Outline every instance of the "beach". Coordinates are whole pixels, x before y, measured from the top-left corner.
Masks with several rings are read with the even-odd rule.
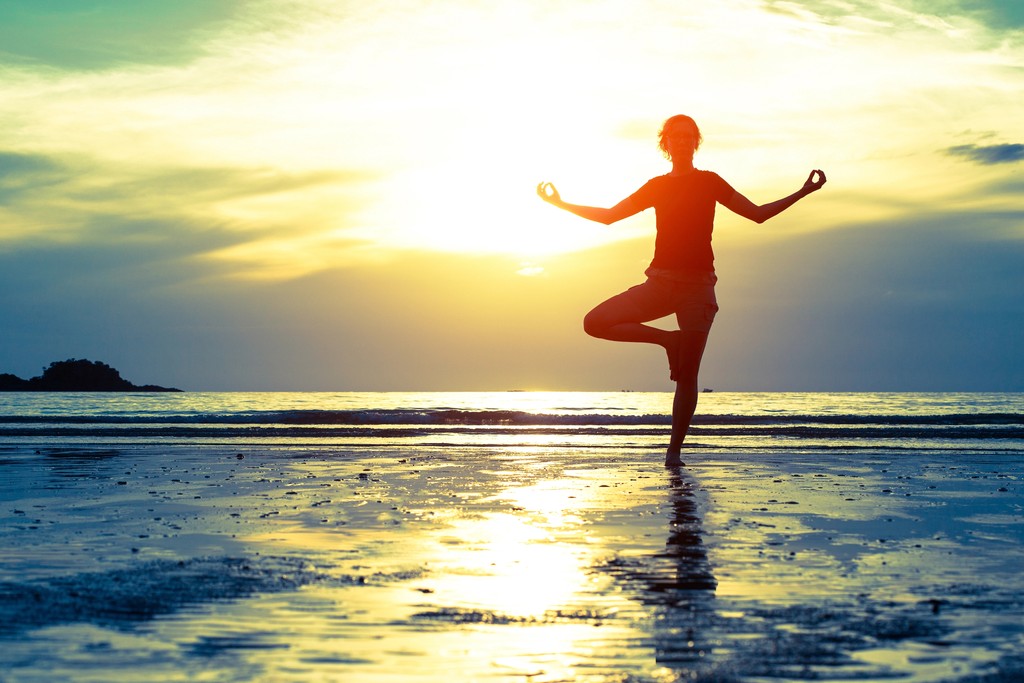
[[[665,469],[656,436],[632,424],[601,439],[575,424],[570,434],[520,426],[501,432],[463,418],[458,429],[436,428],[429,438],[385,424],[374,437],[272,439],[168,437],[156,418],[145,436],[43,432],[29,437],[11,427],[0,446],[3,476],[0,511],[0,681],[25,681],[711,681],[858,680],[945,681],[1016,681],[1024,679],[1024,529],[1023,462],[1015,439],[993,440],[987,448],[841,446],[826,451],[809,443],[727,447],[708,437],[684,450],[685,468]]]

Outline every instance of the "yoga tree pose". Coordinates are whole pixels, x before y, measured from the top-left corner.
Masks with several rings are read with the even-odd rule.
[[[791,195],[764,205],[756,205],[715,173],[694,168],[693,157],[703,139],[696,123],[690,116],[676,115],[666,120],[660,132],[660,147],[673,166],[668,174],[653,178],[631,195],[609,209],[565,202],[553,184],[544,181],[537,186],[538,196],[553,205],[590,220],[608,225],[653,207],[656,213],[656,236],[653,260],[645,273],[648,280],[599,304],[584,317],[584,329],[590,336],[615,341],[651,343],[663,347],[667,353],[671,379],[677,383],[673,403],[671,436],[666,455],[666,466],[681,466],[681,448],[695,411],[698,395],[698,371],[711,326],[718,309],[715,293],[716,276],[711,241],[716,204],[720,204],[739,215],[761,224],[823,186],[827,179],[821,170],[812,170],[802,187]],[[679,330],[662,330],[645,323],[675,313]]]

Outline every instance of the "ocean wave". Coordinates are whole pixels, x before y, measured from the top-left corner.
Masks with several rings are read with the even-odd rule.
[[[670,425],[672,416],[665,414],[557,413],[539,413],[509,410],[413,409],[390,410],[321,410],[233,412],[227,413],[57,415],[0,415],[0,424],[39,425],[168,425],[355,426],[445,425],[530,427],[561,426]],[[744,426],[762,428],[783,428],[794,426],[813,428],[818,425],[846,426],[913,427],[967,427],[972,426],[1024,428],[1024,413],[955,413],[949,414],[882,415],[877,414],[695,415],[692,424],[710,426]]]
[[[205,438],[225,439],[230,438],[413,438],[439,434],[456,434],[475,436],[519,434],[525,436],[557,435],[562,436],[662,436],[669,430],[669,424],[628,426],[624,425],[472,425],[456,423],[426,425],[328,426],[245,425],[231,426],[196,425],[70,426],[64,425],[10,426],[0,427],[0,437],[83,437],[106,438],[141,437]],[[847,427],[794,425],[790,426],[709,426],[705,424],[692,426],[688,433],[695,436],[780,438],[814,440],[883,440],[930,439],[953,440],[977,439],[1024,440],[1024,427],[996,425],[992,426],[932,426],[928,427],[888,426]]]

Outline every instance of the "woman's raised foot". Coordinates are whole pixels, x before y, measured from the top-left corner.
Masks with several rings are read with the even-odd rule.
[[[677,381],[679,360],[681,341],[681,332],[677,331],[667,332],[666,342],[664,345],[668,357],[671,381]]]

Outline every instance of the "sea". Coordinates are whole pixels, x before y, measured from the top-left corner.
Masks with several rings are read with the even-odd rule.
[[[654,392],[251,392],[139,393],[0,393],[0,443],[11,445],[248,444],[252,445],[365,447],[396,446],[471,446],[573,448],[664,448],[671,423],[671,394]],[[880,449],[896,453],[913,451],[982,452],[1012,456],[1024,453],[1024,393],[778,393],[706,392],[702,394],[685,446],[697,449],[760,451]]]

